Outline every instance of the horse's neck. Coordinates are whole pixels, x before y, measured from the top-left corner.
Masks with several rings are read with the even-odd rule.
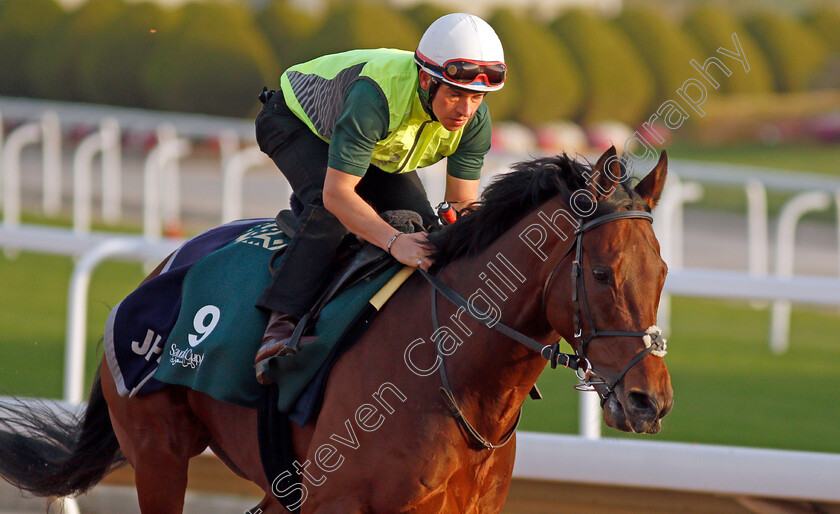
[[[527,395],[547,362],[535,352],[496,331],[472,321],[466,331],[450,316],[456,309],[439,295],[438,307],[441,324],[449,323],[459,327],[463,342],[456,352],[446,358],[446,368],[455,396],[461,402],[467,416],[488,439],[498,438],[510,427]],[[558,337],[548,323],[542,310],[541,295],[546,265],[519,237],[519,233],[529,226],[529,216],[475,257],[459,259],[448,266],[442,276],[443,280],[457,289],[478,310],[499,312],[497,320],[546,345]],[[459,320],[469,319],[469,314],[462,313]]]

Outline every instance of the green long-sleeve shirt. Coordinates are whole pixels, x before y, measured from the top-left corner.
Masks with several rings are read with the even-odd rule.
[[[358,80],[349,86],[345,98],[343,109],[334,127],[330,142],[328,166],[358,176],[363,176],[370,165],[375,143],[387,137],[389,114],[387,103],[380,90],[368,80]],[[472,180],[479,180],[485,154],[490,150],[492,126],[488,108],[483,102],[465,128],[463,135],[455,152],[447,157],[447,173],[457,178]]]

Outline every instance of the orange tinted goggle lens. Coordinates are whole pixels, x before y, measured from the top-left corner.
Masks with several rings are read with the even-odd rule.
[[[501,84],[505,81],[506,73],[506,66],[501,63],[492,63],[488,64],[462,60],[456,60],[445,63],[442,70],[445,76],[453,81],[464,84],[470,84],[483,75],[490,86],[496,86]]]

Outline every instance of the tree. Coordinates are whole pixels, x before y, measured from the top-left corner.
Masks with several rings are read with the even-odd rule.
[[[34,91],[28,75],[26,62],[30,61],[29,56],[36,43],[49,35],[64,14],[64,12],[55,0],[6,0],[0,3],[0,75],[0,94],[15,96],[32,96]]]
[[[605,120],[615,120],[634,125],[642,120],[652,99],[653,91],[653,81],[651,73],[628,39],[612,25],[587,11],[576,9],[563,13],[550,26],[571,51],[584,75],[584,109],[581,117],[584,124]]]

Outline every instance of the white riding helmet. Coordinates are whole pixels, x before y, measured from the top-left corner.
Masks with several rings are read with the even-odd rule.
[[[434,77],[454,87],[479,92],[497,91],[503,87],[506,74],[502,44],[492,27],[478,16],[462,13],[444,15],[431,24],[422,36],[415,53],[415,60],[421,68]]]

